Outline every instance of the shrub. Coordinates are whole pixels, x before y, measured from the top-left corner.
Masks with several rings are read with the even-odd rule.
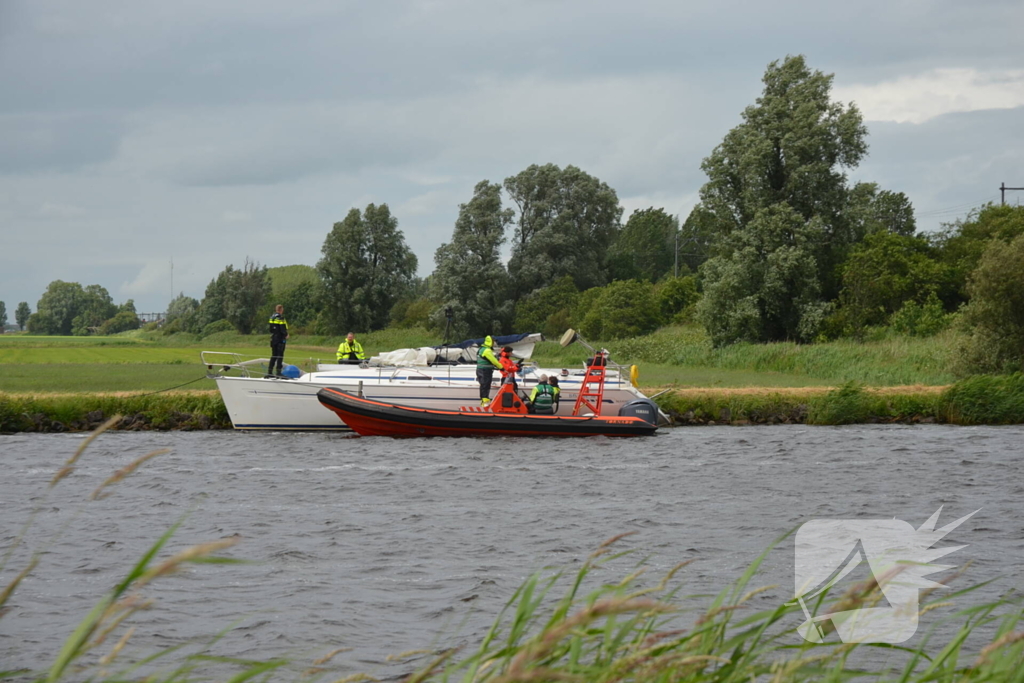
[[[946,313],[941,302],[935,292],[931,292],[923,305],[911,300],[906,302],[890,319],[890,327],[894,332],[916,336],[932,336],[945,329],[950,325],[953,315]]]
[[[653,293],[653,287],[649,283],[630,280],[614,282],[600,289],[592,307],[586,312],[580,325],[581,332],[590,338],[611,340],[647,334],[653,331],[659,326],[660,320],[658,306]]]
[[[222,319],[209,323],[204,327],[200,336],[204,338],[222,332],[233,332],[235,329],[234,325],[226,319]]]
[[[571,277],[564,276],[545,288],[538,290],[516,303],[514,328],[515,332],[530,332],[541,331],[547,336],[554,336],[560,334],[562,330],[549,329],[549,322],[568,320],[571,316],[571,311],[578,303],[580,294]]]
[[[140,322],[136,314],[130,311],[121,311],[113,317],[104,322],[99,328],[98,333],[102,335],[111,335],[140,328]]]
[[[1016,373],[1008,376],[979,375],[960,380],[943,392],[939,400],[938,410],[940,418],[948,422],[966,425],[981,424],[1017,424],[1024,423],[1024,374]]]
[[[808,424],[827,425],[841,425],[867,422],[872,413],[872,399],[863,389],[860,385],[854,382],[848,382],[841,387],[829,392],[823,396],[816,397],[810,402],[807,420]]]
[[[692,275],[682,277],[667,278],[656,287],[656,295],[661,316],[665,323],[682,321],[675,319],[688,310],[692,311],[699,297],[696,277]]]
[[[404,299],[395,304],[391,311],[391,321],[393,326],[401,329],[416,328],[426,328],[430,326],[430,317],[436,306],[431,300],[425,297],[421,297],[413,300]]]

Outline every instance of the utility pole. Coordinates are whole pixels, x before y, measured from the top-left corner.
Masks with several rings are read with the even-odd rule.
[[[676,230],[675,235],[674,262],[674,277],[678,279],[678,272],[679,250],[679,239],[680,235],[678,230]]]
[[[1001,193],[1001,205],[1005,205],[1005,191],[1009,190],[1014,191],[1019,191],[1024,190],[1024,187],[1009,187],[1005,186],[1005,183],[1001,183],[1000,189]]]

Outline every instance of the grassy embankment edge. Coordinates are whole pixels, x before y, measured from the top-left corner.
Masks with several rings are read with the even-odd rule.
[[[219,391],[182,391],[147,394],[124,392],[107,393],[25,394],[0,393],[0,433],[87,431],[96,428],[112,415],[123,416],[112,428],[124,430],[163,430],[224,429],[231,428],[231,423]]]
[[[864,387],[852,382],[839,387],[670,389],[656,400],[678,425],[729,424],[791,424],[836,425],[862,423],[941,423],[961,425],[990,425],[1024,424],[1024,373],[1004,376],[973,376],[948,386]],[[232,427],[218,391],[182,391],[148,395],[123,392],[107,394],[0,394],[0,432],[45,432],[82,431],[94,428],[112,413],[124,415],[115,429],[217,429]],[[658,392],[657,388],[647,388],[648,396]]]

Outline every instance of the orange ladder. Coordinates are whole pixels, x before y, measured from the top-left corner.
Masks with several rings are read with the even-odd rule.
[[[592,359],[588,360],[587,367],[573,411],[574,416],[580,415],[581,408],[586,407],[596,416],[600,416],[602,407],[607,365],[607,352],[603,350],[596,353]]]

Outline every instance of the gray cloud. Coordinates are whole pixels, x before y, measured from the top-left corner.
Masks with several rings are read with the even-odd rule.
[[[773,3],[581,0],[533,0],[506,4],[461,0],[408,0],[391,4],[358,0],[315,0],[286,6],[267,0],[162,3],[6,0],[0,3],[0,147],[0,233],[19,248],[0,250],[0,301],[35,300],[54,278],[104,283],[116,298],[134,297],[144,309],[165,306],[169,290],[161,271],[175,258],[175,288],[196,296],[222,267],[250,256],[270,265],[315,262],[327,230],[353,206],[390,203],[427,273],[436,247],[449,238],[459,203],[468,200],[475,181],[500,181],[533,163],[575,164],[614,186],[628,211],[651,204],[686,213],[704,179],[698,166],[759,93],[764,65],[787,54],[805,53],[812,67],[835,73],[837,86],[867,86],[944,68],[968,68],[985,72],[1017,68],[1024,60],[1024,42],[1017,36],[1024,14],[1021,2],[872,1],[851,5],[792,0]],[[1019,110],[945,115],[916,125],[871,123],[871,155],[854,176],[907,192],[922,214],[994,194],[999,181],[1020,183],[1022,140],[1014,127]]]
[[[117,116],[85,113],[62,115],[0,115],[0,173],[14,173],[35,172],[45,169],[71,171],[86,165],[108,161],[114,157],[120,139],[124,132],[124,126]]]

